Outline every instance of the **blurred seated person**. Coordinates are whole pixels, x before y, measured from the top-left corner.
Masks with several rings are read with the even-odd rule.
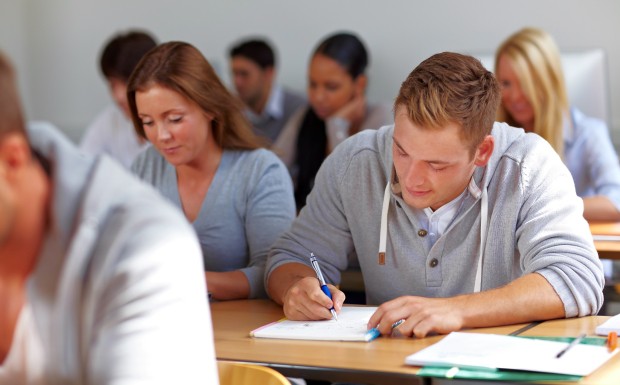
[[[369,60],[366,48],[358,37],[350,33],[336,33],[322,40],[314,51],[309,64],[307,89],[309,104],[296,112],[288,122],[273,148],[289,168],[295,184],[295,199],[298,210],[305,205],[306,197],[313,187],[315,175],[326,156],[340,143],[350,136],[365,129],[375,129],[393,122],[391,107],[387,105],[367,103],[365,92],[368,80],[365,73]]]
[[[9,61],[0,54],[0,385],[31,384],[209,384],[218,382],[209,306],[204,294],[205,282],[200,270],[202,264],[198,240],[182,215],[153,189],[137,180],[124,169],[106,156],[86,156],[52,126],[44,123],[32,123],[26,128],[15,84],[15,77]]]
[[[495,72],[502,88],[502,102],[498,111],[497,119],[538,134],[547,140],[561,157],[571,173],[577,193],[583,199],[585,219],[592,221],[620,221],[620,165],[606,125],[602,120],[587,116],[569,103],[561,62],[560,52],[553,38],[543,30],[534,28],[524,28],[506,39],[497,50],[495,58]]]
[[[147,143],[134,132],[128,109],[126,92],[128,80],[133,70],[144,54],[157,45],[155,39],[145,32],[139,31],[130,31],[115,35],[104,47],[100,60],[100,68],[108,85],[110,93],[114,103],[106,107],[94,120],[86,130],[79,147],[86,153],[95,154],[105,153],[116,159],[128,169],[137,155]]]
[[[151,184],[183,212],[196,231],[202,248],[204,267],[210,295],[216,300],[265,297],[264,278],[264,266],[269,248],[290,225],[295,216],[295,211],[291,179],[283,163],[270,151],[260,147],[260,142],[243,113],[242,103],[225,88],[206,59],[195,47],[183,42],[168,42],[150,51],[137,66],[128,83],[128,101],[136,132],[153,145],[140,154],[132,166],[132,171],[145,181]]]
[[[252,124],[255,132],[272,143],[276,140],[285,124],[294,112],[305,103],[305,99],[300,95],[280,86],[276,81],[276,61],[274,51],[266,41],[255,39],[241,42],[230,49],[230,63],[234,86],[239,97],[245,105],[245,113]]]

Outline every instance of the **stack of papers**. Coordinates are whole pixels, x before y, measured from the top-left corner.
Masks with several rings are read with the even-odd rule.
[[[620,335],[620,314],[615,316],[614,316],[609,319],[595,329],[596,334],[606,336],[611,332],[614,331]]]
[[[508,369],[584,376],[590,374],[618,352],[618,348],[610,353],[605,346],[598,346],[579,344],[572,347],[559,358],[555,358],[559,352],[566,348],[567,343],[562,342],[489,334],[453,332],[435,344],[407,357],[405,363],[410,365],[421,366],[431,365],[435,366],[473,368],[487,370]]]

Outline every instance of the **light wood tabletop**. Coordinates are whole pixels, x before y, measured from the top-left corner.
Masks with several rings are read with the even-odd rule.
[[[590,230],[593,236],[595,247],[601,259],[609,259],[616,260],[620,259],[620,222],[590,222]]]
[[[283,314],[281,307],[268,300],[243,300],[211,303],[211,307],[214,329],[216,355],[219,360],[241,361],[265,365],[275,368],[287,376],[321,380],[356,382],[368,384],[388,384],[397,382],[403,384],[419,384],[431,382],[415,375],[419,368],[404,365],[405,357],[438,341],[442,336],[436,336],[420,339],[380,338],[371,342],[339,342],[282,340],[251,338],[249,332],[259,327],[282,318]],[[574,337],[582,333],[593,335],[594,328],[609,317],[596,316],[577,319],[546,321],[524,332],[523,335],[537,336],[563,336]],[[588,385],[620,382],[620,354],[579,383]],[[473,331],[501,334],[510,334],[528,324],[521,324],[493,328],[477,329]]]

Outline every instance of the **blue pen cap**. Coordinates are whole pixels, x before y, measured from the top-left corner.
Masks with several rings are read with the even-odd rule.
[[[365,341],[371,341],[379,337],[381,334],[377,328],[372,328],[365,333]]]

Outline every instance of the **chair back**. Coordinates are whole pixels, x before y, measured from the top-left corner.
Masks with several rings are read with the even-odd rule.
[[[291,385],[289,381],[282,374],[271,368],[263,366],[236,362],[218,361],[218,368],[220,385]]]

